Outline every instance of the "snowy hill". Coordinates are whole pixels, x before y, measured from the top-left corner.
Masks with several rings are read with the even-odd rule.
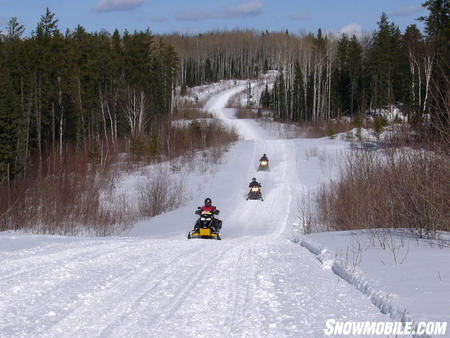
[[[235,87],[221,91],[208,100],[205,109],[237,129],[243,139],[234,144],[225,155],[220,166],[214,170],[187,177],[186,182],[193,194],[183,207],[140,223],[127,233],[113,238],[69,238],[7,233],[0,233],[0,336],[35,336],[58,337],[64,336],[141,337],[203,337],[224,336],[316,337],[323,336],[327,319],[359,321],[390,321],[389,317],[381,313],[368,297],[336,275],[305,248],[292,241],[293,224],[298,222],[298,199],[310,189],[314,189],[334,175],[338,157],[350,148],[345,141],[325,139],[274,139],[254,121],[234,118],[233,110],[224,108],[229,97],[244,89],[247,82],[238,82]],[[196,220],[193,212],[209,196],[220,211],[219,218],[223,220],[222,241],[187,240],[186,236]],[[264,201],[246,201],[247,186],[253,176],[261,183]],[[256,172],[258,160],[264,152],[269,156],[271,172]]]

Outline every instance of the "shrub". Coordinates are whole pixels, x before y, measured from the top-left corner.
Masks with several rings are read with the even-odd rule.
[[[237,108],[235,111],[235,116],[240,119],[256,118],[257,116],[253,109],[243,108]]]
[[[158,136],[155,134],[153,134],[150,139],[149,145],[148,147],[149,151],[149,155],[152,157],[156,157],[159,153],[159,147]]]
[[[318,209],[321,216],[321,222],[332,229],[341,230],[372,228],[407,228],[420,237],[433,237],[437,230],[450,231],[448,208],[450,173],[448,169],[449,163],[448,155],[433,151],[417,150],[403,148],[384,152],[356,151],[349,153],[341,167],[341,178],[322,188],[318,195]]]
[[[328,126],[326,133],[329,138],[334,139],[335,137],[336,132],[334,124],[330,123]]]
[[[199,121],[197,120],[192,120],[189,125],[191,129],[194,134],[199,135],[201,134],[202,127]]]
[[[185,198],[184,187],[183,180],[174,178],[167,174],[166,170],[160,167],[149,173],[145,180],[144,184],[140,186],[140,194],[139,203],[141,216],[151,217],[176,208],[182,203]]]
[[[143,156],[147,155],[148,151],[147,143],[145,137],[142,135],[139,135],[132,137],[130,141],[130,150],[133,155],[138,156]]]
[[[357,128],[361,128],[363,125],[363,120],[361,116],[362,115],[355,115],[352,120],[352,123],[353,127]]]
[[[51,165],[43,167],[40,176],[30,176],[16,180],[8,195],[8,202],[0,193],[0,230],[21,230],[39,233],[52,234],[74,235],[80,232],[84,232],[94,235],[106,235],[118,230],[119,210],[108,210],[101,205],[101,193],[111,191],[115,178],[111,165],[117,158],[115,153],[98,158],[99,161],[89,162],[90,152],[77,152],[72,149],[67,149],[64,154],[64,159],[55,158],[56,154],[50,155],[46,162]],[[132,217],[126,217],[122,219],[132,220]],[[101,149],[98,154],[102,154]],[[57,162],[57,166],[52,165]],[[3,185],[0,190],[4,189]]]
[[[215,119],[204,125],[197,121],[175,129],[168,124],[162,126],[161,131],[150,136],[142,134],[131,139],[124,138],[108,144],[100,139],[87,150],[76,150],[75,146],[66,146],[61,158],[58,151],[48,154],[41,166],[37,160],[29,162],[27,176],[0,183],[0,231],[11,230],[20,230],[37,233],[69,235],[85,234],[103,236],[123,231],[140,218],[154,215],[180,205],[184,195],[182,180],[173,177],[178,177],[178,166],[167,167],[165,171],[161,169],[148,177],[141,191],[141,199],[139,207],[129,201],[125,195],[115,196],[116,191],[114,187],[118,178],[127,170],[136,170],[147,164],[149,160],[179,156],[182,164],[190,166],[195,151],[204,149],[206,167],[211,168],[211,163],[217,163],[226,149],[228,143],[237,140],[238,136],[235,130],[229,130]]]
[[[383,117],[377,115],[374,120],[373,127],[375,134],[377,138],[378,139],[384,128],[387,124],[387,120]]]
[[[262,112],[261,108],[258,108],[256,117],[258,118],[262,118],[263,115]]]
[[[180,96],[185,96],[187,92],[187,87],[185,83],[183,83],[180,88]]]

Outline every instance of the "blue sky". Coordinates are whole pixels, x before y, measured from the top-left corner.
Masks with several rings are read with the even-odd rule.
[[[169,33],[176,32],[193,34],[214,30],[242,28],[273,31],[288,30],[293,33],[306,32],[316,32],[319,27],[324,31],[344,32],[373,31],[382,12],[387,13],[389,19],[399,25],[402,31],[411,23],[415,23],[422,29],[423,25],[414,19],[427,13],[420,5],[425,0],[225,0],[208,1],[204,0],[0,0],[0,29],[4,29],[9,19],[14,16],[25,26],[27,35],[31,33],[47,7],[59,18],[59,28],[64,32],[66,28],[73,29],[79,24],[91,32],[105,29],[111,32],[117,27],[121,32],[126,28],[130,31],[150,29],[153,33]]]

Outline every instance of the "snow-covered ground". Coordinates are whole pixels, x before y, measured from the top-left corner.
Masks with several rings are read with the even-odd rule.
[[[404,315],[408,320],[419,321],[450,321],[450,241],[447,234],[441,233],[441,238],[436,240],[418,239],[407,230],[375,229],[371,230],[348,231],[313,233],[302,238],[301,245],[315,253],[325,266],[334,270],[334,272],[366,294],[371,297],[373,303],[396,320],[400,320]]]
[[[292,242],[294,225],[298,222],[299,198],[336,174],[337,159],[350,148],[348,142],[338,139],[277,139],[270,135],[254,121],[234,118],[233,110],[223,108],[230,97],[245,88],[245,82],[237,82],[236,86],[219,92],[206,101],[206,109],[239,132],[242,140],[234,144],[225,154],[221,165],[200,175],[187,177],[185,181],[192,195],[182,207],[137,224],[128,233],[109,238],[76,238],[41,236],[18,233],[0,233],[0,336],[35,336],[58,337],[64,336],[141,337],[244,337],[322,337],[327,319],[359,321],[386,321],[390,319],[379,310],[366,295],[337,275],[300,244]],[[223,220],[222,241],[187,240],[186,236],[196,220],[193,212],[209,196],[221,212],[219,216]],[[261,183],[264,201],[246,201],[247,186],[253,176]],[[256,172],[258,160],[264,152],[269,156],[271,172]],[[323,238],[313,238],[324,245],[330,244]],[[390,287],[393,283],[379,285]]]

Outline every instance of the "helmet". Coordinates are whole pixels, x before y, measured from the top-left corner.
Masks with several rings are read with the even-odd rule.
[[[256,178],[252,178],[252,182],[256,182]]]
[[[206,198],[204,202],[205,206],[211,206],[212,202],[213,201],[209,198]]]
[[[266,154],[263,154],[264,157],[266,157]]]

